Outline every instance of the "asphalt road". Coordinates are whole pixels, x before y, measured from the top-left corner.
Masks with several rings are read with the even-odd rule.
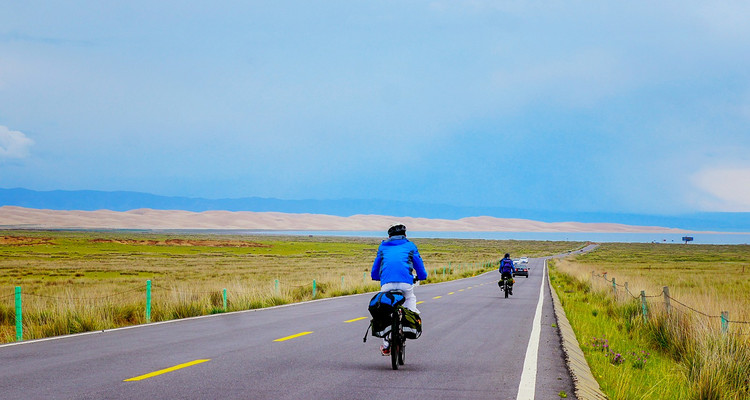
[[[544,271],[544,259],[532,259],[530,278],[517,277],[513,296],[505,300],[496,283],[500,274],[494,272],[467,279],[417,287],[415,292],[420,302],[424,331],[421,338],[406,342],[406,364],[397,371],[391,369],[389,357],[382,357],[378,349],[382,339],[369,336],[366,344],[362,340],[369,321],[366,306],[372,294],[321,300],[301,304],[162,323],[0,347],[0,398],[5,399],[129,399],[133,398],[231,399],[514,399],[522,392],[536,399],[558,399],[562,390],[574,399],[573,384],[565,365]],[[536,358],[527,354],[540,293],[544,294],[537,325],[538,351]],[[158,371],[164,372],[153,376],[146,375]],[[521,382],[525,364],[527,372]]]

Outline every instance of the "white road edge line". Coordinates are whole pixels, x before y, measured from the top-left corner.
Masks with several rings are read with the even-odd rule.
[[[547,269],[547,260],[545,259],[539,299],[537,305],[534,319],[532,325],[532,330],[526,352],[523,369],[516,398],[516,400],[533,400],[535,397],[535,392],[537,369],[538,351],[540,339],[542,309],[544,298],[544,286]]]

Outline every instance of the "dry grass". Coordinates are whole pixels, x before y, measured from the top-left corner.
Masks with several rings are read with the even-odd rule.
[[[627,283],[629,291],[637,297],[643,289],[648,297],[648,320],[643,324],[639,313],[637,333],[649,339],[654,348],[667,354],[679,365],[692,386],[692,399],[750,399],[750,324],[742,323],[750,320],[750,246],[716,246],[653,244],[604,244],[594,253],[556,262],[558,270],[590,286],[592,291],[614,296],[611,279],[619,285]],[[640,310],[640,302],[618,286],[616,301],[621,307],[630,304],[634,310]],[[722,332],[720,316],[722,311],[728,311],[730,321],[726,332]],[[664,286],[669,286],[671,308],[667,309],[666,301],[662,293]],[[608,281],[601,277],[605,273]]]
[[[4,242],[0,246],[0,342],[15,341],[14,286],[22,286],[23,296],[24,338],[28,339],[145,323],[145,288],[147,279],[152,281],[152,321],[164,320],[224,312],[222,290],[227,289],[227,311],[251,309],[312,299],[314,279],[317,298],[373,291],[380,287],[368,277],[381,238],[365,238],[163,234],[123,232],[74,232],[10,231],[1,233]],[[428,239],[415,239],[430,274],[429,283],[472,275],[490,268],[506,252],[519,255],[535,256],[559,253],[581,247],[583,243]]]
[[[591,280],[592,271],[599,275],[606,273],[608,280],[614,278],[618,284],[623,285],[627,282],[629,290],[635,295],[639,295],[642,289],[648,295],[655,295],[661,293],[665,285],[669,287],[670,296],[705,314],[717,316],[723,311],[728,311],[731,320],[750,321],[750,249],[748,245],[725,246],[666,244],[627,244],[609,243],[602,245],[596,252],[569,260],[563,260],[557,264],[560,270],[584,280],[590,280],[596,289],[611,289],[611,284],[602,279]],[[679,304],[674,304],[674,308],[679,308]]]

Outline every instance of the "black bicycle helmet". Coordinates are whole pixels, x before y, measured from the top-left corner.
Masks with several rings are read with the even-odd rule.
[[[510,254],[508,253],[507,253],[503,256],[506,258],[510,258]]]
[[[400,223],[396,223],[391,226],[388,230],[388,235],[389,237],[401,235],[405,235],[406,233],[406,226]]]

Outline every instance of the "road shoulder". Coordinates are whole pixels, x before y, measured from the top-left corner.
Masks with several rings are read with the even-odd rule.
[[[575,388],[575,392],[577,399],[581,400],[596,399],[607,399],[606,395],[602,392],[598,383],[593,376],[575,335],[562,306],[560,300],[547,275],[547,281],[551,294],[555,317],[559,331],[559,335],[568,369],[572,378]]]
[[[560,345],[562,341],[559,331],[556,327],[557,323],[555,312],[551,299],[551,289],[546,278],[544,280],[545,298],[542,310],[540,344],[539,357],[537,365],[536,398],[541,399],[559,399],[561,392],[565,393],[568,399],[574,399],[575,386],[571,375],[566,364],[566,357]]]

